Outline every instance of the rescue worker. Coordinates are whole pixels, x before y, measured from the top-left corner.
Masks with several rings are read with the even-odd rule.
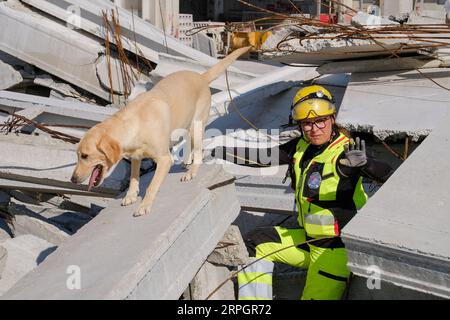
[[[259,228],[244,237],[248,251],[252,261],[265,257],[246,268],[238,274],[239,300],[272,299],[272,275],[275,262],[307,269],[306,283],[301,298],[307,300],[329,300],[342,299],[350,273],[347,267],[347,257],[344,244],[339,236],[342,229],[366,202],[368,198],[362,187],[362,176],[381,182],[385,182],[392,172],[391,166],[367,157],[364,140],[357,138],[355,142],[345,134],[340,132],[335,120],[336,110],[334,99],[330,92],[323,87],[314,85],[299,90],[294,98],[291,113],[290,122],[299,126],[302,136],[278,147],[279,157],[278,164],[289,164],[288,172],[291,178],[291,186],[295,191],[299,228],[293,229],[278,227]],[[222,147],[222,158],[239,164],[239,157],[229,157],[229,155],[258,154],[250,149],[232,148]],[[245,165],[254,166],[262,160],[258,159],[247,159]],[[300,245],[310,239],[315,242]],[[212,156],[220,151],[216,149]]]

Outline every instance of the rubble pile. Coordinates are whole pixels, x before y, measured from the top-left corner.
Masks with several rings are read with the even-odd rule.
[[[428,58],[432,57],[438,59],[442,57],[441,51],[450,44],[449,38],[450,30],[445,24],[424,25],[420,24],[404,24],[409,20],[409,15],[386,18],[359,12],[352,17],[351,25],[347,25],[331,23],[322,23],[318,21],[304,18],[290,18],[296,22],[286,26],[280,23],[280,27],[274,27],[272,34],[262,46],[263,56],[267,59],[279,61],[286,63],[308,63],[321,64],[332,61],[349,60],[370,57],[374,58],[381,57],[385,58],[391,56],[396,57],[413,55]]]
[[[101,185],[89,191],[87,185],[75,185],[69,180],[77,162],[76,145],[88,130],[155,85],[161,78],[180,70],[203,72],[219,60],[190,47],[108,0],[0,0],[0,219],[0,296],[18,297],[35,296],[85,298],[81,292],[68,292],[64,286],[68,252],[75,255],[90,271],[88,296],[96,298],[143,298],[178,297],[192,278],[190,299],[204,299],[249,258],[240,233],[262,222],[262,215],[280,218],[279,214],[291,215],[295,207],[294,198],[286,185],[280,186],[287,168],[276,168],[275,173],[261,174],[263,169],[245,168],[230,164],[226,174],[220,166],[204,168],[203,177],[188,188],[179,184],[180,168],[172,172],[159,197],[158,214],[137,223],[119,203],[128,186],[131,169],[129,159],[120,161]],[[261,141],[271,146],[285,142],[299,133],[295,130],[278,132],[270,140],[252,129],[278,129],[287,122],[293,96],[299,87],[313,82],[331,87],[340,110],[337,121],[352,132],[364,133],[382,141],[407,139],[404,161],[408,155],[408,143],[419,142],[432,132],[438,120],[448,115],[450,79],[450,27],[440,24],[424,25],[416,16],[377,17],[359,12],[353,16],[351,25],[327,23],[304,17],[283,17],[291,21],[271,29],[272,34],[262,45],[262,57],[271,63],[238,61],[222,76],[211,83],[212,105],[207,127],[223,133],[228,129],[244,129],[220,136],[206,137],[205,142],[211,148],[228,143],[241,146],[260,146]],[[141,185],[148,185],[155,167],[151,161],[143,161],[141,168]],[[212,299],[234,299],[234,288],[229,281]],[[104,287],[97,284],[106,266],[114,269]],[[180,260],[195,259],[193,264],[183,263],[180,273]],[[173,202],[174,192],[178,200],[189,205],[181,206]],[[31,290],[32,284],[39,281],[43,285]],[[247,218],[255,213],[262,214],[257,219]],[[75,16],[68,5],[79,9]],[[233,221],[237,224],[223,234]],[[238,212],[249,212],[237,219]],[[52,290],[46,290],[45,285],[53,285]],[[51,262],[37,268],[45,260]],[[59,282],[53,281],[56,272]]]

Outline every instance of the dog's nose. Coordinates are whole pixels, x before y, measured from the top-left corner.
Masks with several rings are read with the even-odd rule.
[[[72,176],[71,178],[71,182],[77,184],[78,180],[75,176]]]

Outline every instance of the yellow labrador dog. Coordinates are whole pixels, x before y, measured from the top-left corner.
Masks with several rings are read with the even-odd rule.
[[[89,178],[89,190],[101,184],[108,175],[111,168],[124,157],[131,158],[131,178],[128,192],[122,202],[123,207],[135,203],[138,198],[141,159],[150,158],[158,164],[155,174],[138,209],[134,214],[135,217],[144,215],[150,212],[155,196],[173,164],[170,148],[172,147],[171,134],[178,129],[188,129],[193,150],[193,163],[181,181],[189,181],[195,177],[202,162],[202,150],[204,130],[210,112],[211,98],[209,83],[215,80],[230,65],[240,56],[251,48],[247,47],[235,51],[203,74],[189,71],[182,71],[171,74],[162,80],[151,90],[138,96],[125,107],[106,120],[90,129],[82,139],[77,150],[78,162],[71,179],[73,183],[82,183]]]

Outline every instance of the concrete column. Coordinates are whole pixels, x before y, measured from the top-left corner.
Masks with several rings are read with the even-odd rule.
[[[407,13],[411,12],[414,8],[414,1],[412,0],[400,0],[398,1],[384,1],[383,10],[382,14],[385,16],[393,15],[397,15],[403,13]]]
[[[178,17],[179,13],[179,0],[115,0],[114,3],[119,6],[129,11],[134,10],[136,15],[138,15],[145,20],[149,22],[161,30],[166,32],[166,34],[171,35],[175,37],[179,37],[179,21]]]
[[[316,15],[319,19],[320,18],[321,8],[321,0],[316,0]]]

